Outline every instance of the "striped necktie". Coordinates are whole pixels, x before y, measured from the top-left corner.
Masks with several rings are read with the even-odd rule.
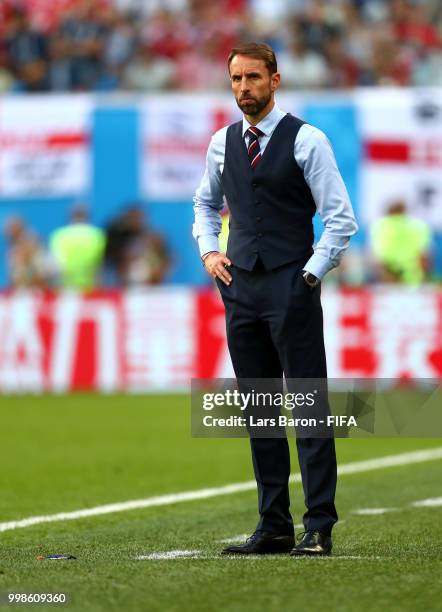
[[[259,144],[259,137],[263,135],[263,132],[258,128],[253,126],[248,129],[246,133],[249,137],[248,152],[248,157],[253,169],[257,165],[261,158],[261,152]]]

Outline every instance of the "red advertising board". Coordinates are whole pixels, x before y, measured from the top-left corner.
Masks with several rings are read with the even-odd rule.
[[[30,392],[64,392],[79,390],[146,392],[160,390],[187,390],[192,378],[233,377],[226,341],[223,306],[217,293],[211,289],[198,291],[188,288],[171,287],[137,291],[98,292],[83,296],[68,292],[55,294],[37,293],[6,293],[0,296],[0,392],[5,393]],[[323,295],[329,378],[442,378],[442,292],[429,287],[417,290],[388,288],[324,290]]]

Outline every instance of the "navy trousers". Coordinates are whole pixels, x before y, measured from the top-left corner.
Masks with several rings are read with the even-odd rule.
[[[327,378],[323,332],[323,320],[319,286],[311,290],[302,277],[303,262],[293,262],[267,272],[259,260],[251,272],[232,265],[229,269],[233,279],[230,287],[216,279],[225,307],[228,345],[236,378],[282,378],[283,372],[286,378]],[[294,530],[290,509],[289,485],[290,463],[288,438],[251,438],[250,440],[254,472],[258,489],[258,505],[260,517],[257,529],[277,533],[292,534]],[[317,530],[329,536],[337,518],[334,502],[337,476],[335,447],[333,438],[298,438],[296,442],[303,486],[306,511],[303,518],[305,530]]]

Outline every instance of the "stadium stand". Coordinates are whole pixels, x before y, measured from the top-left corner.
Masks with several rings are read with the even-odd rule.
[[[0,87],[2,91],[111,91],[121,89],[148,90],[225,89],[225,57],[229,48],[240,41],[258,39],[271,43],[281,56],[286,75],[286,86],[301,88],[345,88],[368,85],[442,85],[442,59],[441,50],[442,8],[438,0],[374,0],[340,0],[333,2],[318,0],[279,1],[268,3],[257,0],[224,0],[214,3],[192,0],[162,2],[126,0],[92,2],[88,0],[4,0],[0,7]]]

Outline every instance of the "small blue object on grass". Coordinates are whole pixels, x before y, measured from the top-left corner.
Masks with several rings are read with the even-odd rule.
[[[67,560],[76,559],[76,557],[72,555],[68,554],[54,554],[45,556],[41,555],[37,556],[37,560],[47,560],[45,559],[52,560]]]

